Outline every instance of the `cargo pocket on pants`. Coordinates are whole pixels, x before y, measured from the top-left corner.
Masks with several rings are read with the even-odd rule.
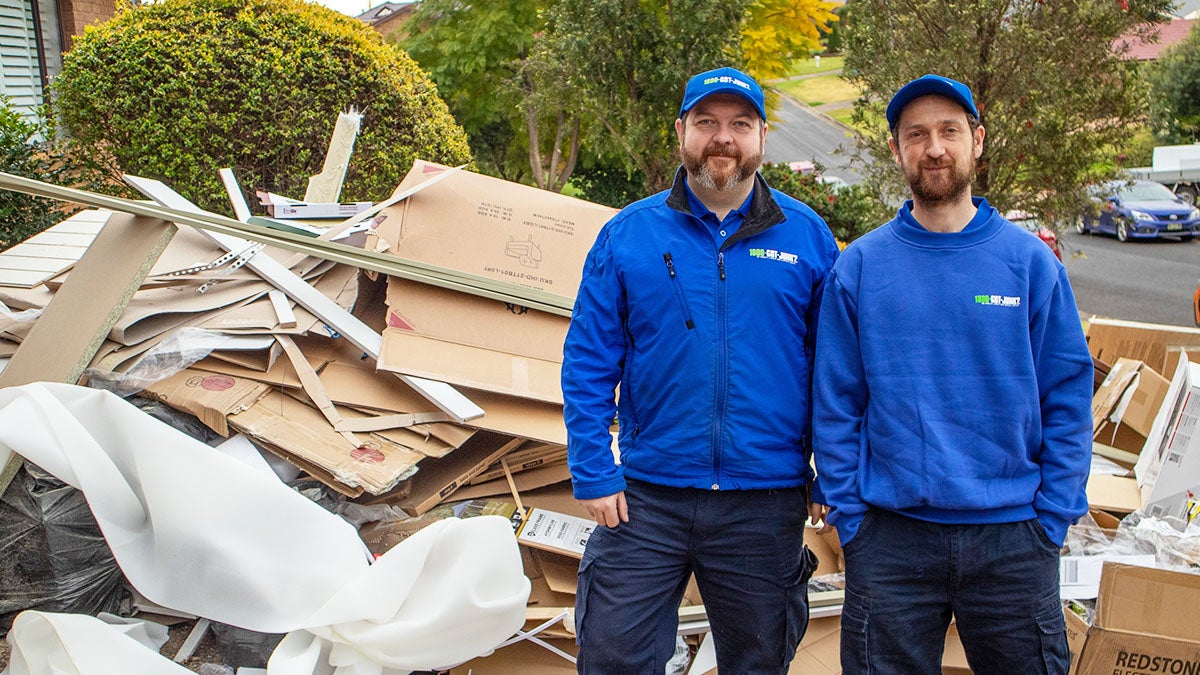
[[[1066,632],[1065,618],[1060,598],[1056,595],[1045,599],[1036,616],[1036,620],[1041,641],[1041,648],[1045,670],[1048,675],[1064,675],[1068,672],[1070,659]]]
[[[592,572],[592,564],[594,557],[590,556],[585,552],[579,568],[577,579],[577,588],[574,611],[574,628],[576,636],[576,644],[581,644]]]
[[[785,654],[784,663],[788,663],[792,660],[808,626],[809,612],[807,592],[809,580],[812,576],[818,564],[817,556],[806,545],[802,548],[799,568],[796,572],[796,576],[786,588],[786,599],[787,605]]]
[[[869,653],[869,603],[866,598],[846,588],[844,592],[844,601],[841,622],[842,634],[841,638],[840,657],[843,672],[867,675],[871,672]]]

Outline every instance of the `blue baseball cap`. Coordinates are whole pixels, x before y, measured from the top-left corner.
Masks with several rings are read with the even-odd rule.
[[[698,74],[692,77],[687,84],[679,114],[680,118],[701,100],[710,95],[720,93],[732,94],[740,96],[749,102],[762,119],[766,120],[763,91],[753,78],[733,68],[724,67]]]
[[[960,82],[946,77],[932,74],[927,74],[902,86],[892,98],[886,109],[886,118],[890,129],[894,129],[898,122],[903,108],[917,98],[927,95],[938,95],[952,100],[964,108],[968,114],[978,119],[979,115],[969,88]]]

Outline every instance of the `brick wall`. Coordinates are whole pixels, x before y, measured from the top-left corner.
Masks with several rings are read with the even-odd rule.
[[[95,23],[104,21],[114,16],[116,9],[116,0],[58,0],[63,34],[63,52],[67,51],[71,48],[73,36],[82,34],[86,26]]]

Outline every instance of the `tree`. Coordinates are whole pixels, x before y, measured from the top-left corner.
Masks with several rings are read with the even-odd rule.
[[[391,193],[416,158],[452,164],[470,161],[466,135],[450,116],[435,87],[411,59],[359,21],[303,0],[165,0],[124,10],[107,23],[89,27],[66,56],[54,89],[56,111],[78,147],[108,147],[123,171],[162,179],[203,207],[216,210],[228,204],[216,170],[232,166],[243,185],[287,195],[303,195],[309,176],[319,172],[338,113],[354,105],[365,114],[347,175],[344,197],[350,200],[379,199]]]
[[[669,184],[674,166],[675,139],[671,123],[677,116],[684,83],[692,74],[723,65],[741,65],[739,28],[746,2],[712,2],[708,0],[680,0],[666,4],[641,0],[557,0],[547,12],[547,30],[534,57],[546,73],[555,73],[572,106],[583,115],[587,142],[599,156],[618,159],[628,171],[641,171],[647,191],[657,191]]]
[[[844,26],[847,52],[845,71],[863,95],[855,103],[854,121],[876,132],[866,135],[860,158],[865,159],[867,180],[887,188],[891,199],[906,194],[886,144],[887,134],[882,112],[892,94],[906,82],[930,71],[962,81],[972,88],[986,133],[984,153],[979,162],[975,191],[1001,210],[1019,209],[1035,213],[1050,222],[1059,222],[1083,203],[1083,185],[1112,175],[1112,151],[1146,113],[1147,89],[1134,64],[1123,60],[1115,41],[1121,35],[1144,34],[1170,9],[1171,0],[1130,0],[1124,10],[1120,3],[1085,0],[858,0],[849,4]]]
[[[1187,38],[1169,49],[1160,58],[1150,77],[1154,94],[1153,99],[1157,104],[1153,109],[1153,119],[1158,137],[1167,143],[1191,143],[1200,141],[1200,26],[1193,26]]]
[[[834,4],[825,0],[755,0],[748,5],[741,29],[741,46],[745,71],[762,83],[788,75],[793,59],[802,59],[821,48],[821,35],[829,33],[831,24],[837,21]]]
[[[528,180],[530,167],[527,151],[525,116],[519,113],[522,103],[520,74],[538,32],[542,29],[545,0],[517,0],[501,3],[470,3],[459,0],[422,0],[404,27],[405,37],[397,43],[429,73],[456,120],[466,131],[479,168],[488,174],[519,182]]]

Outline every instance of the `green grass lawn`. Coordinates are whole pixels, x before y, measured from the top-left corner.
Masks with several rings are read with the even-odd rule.
[[[778,83],[778,87],[787,94],[812,106],[816,106],[828,103],[841,102],[852,102],[858,95],[857,90],[852,86],[841,79],[838,75],[831,74],[798,80],[790,80]]]
[[[843,67],[844,58],[840,56],[821,56],[819,67],[815,59],[811,57],[795,60],[789,73],[790,76],[803,75],[808,75],[821,72],[827,72],[839,70]]]

